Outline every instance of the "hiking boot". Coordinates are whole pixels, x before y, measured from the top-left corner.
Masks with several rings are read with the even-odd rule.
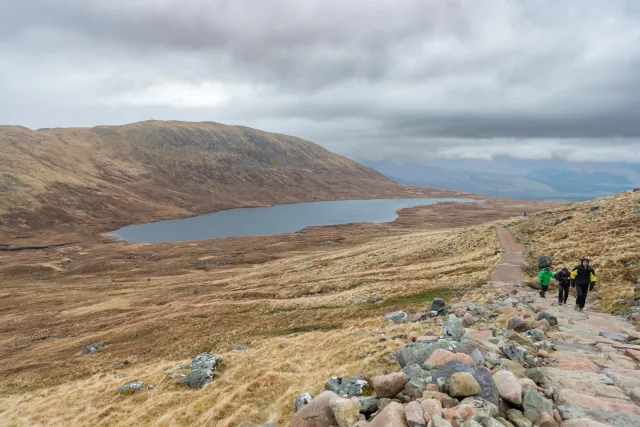
[[[578,310],[579,312],[583,312],[583,308],[579,308]]]
[[[580,307],[576,304],[574,308],[574,310],[578,310],[579,308]]]

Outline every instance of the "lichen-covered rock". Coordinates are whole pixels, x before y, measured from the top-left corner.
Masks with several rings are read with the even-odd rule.
[[[390,322],[395,323],[406,323],[408,320],[408,313],[403,311],[398,311],[394,312],[388,313],[385,315],[385,319]]]
[[[523,394],[523,411],[526,418],[532,422],[536,421],[536,420],[543,411],[552,416],[553,414],[553,407],[551,402],[535,390],[531,388],[527,388]]]
[[[546,311],[540,311],[542,312],[538,313],[537,320],[541,321],[539,320],[545,319],[549,322],[550,326],[556,326],[558,323],[557,317],[554,315]]]
[[[464,337],[465,333],[464,329],[461,324],[460,320],[453,314],[452,314],[447,317],[443,327],[442,335],[444,339],[451,339],[455,341],[459,341]]]
[[[102,345],[98,342],[96,342],[85,347],[81,352],[81,354],[86,355],[90,354],[98,350],[101,346]]]
[[[205,369],[195,369],[190,372],[179,381],[178,383],[186,385],[191,388],[200,388],[204,387],[207,383],[211,382],[213,378],[213,371]]]
[[[248,349],[247,345],[240,343],[242,344],[237,344],[234,348],[234,350],[239,351],[243,351]]]
[[[312,396],[308,392],[304,392],[299,394],[295,397],[294,404],[294,412],[296,412],[300,410],[305,406],[312,400]]]
[[[541,341],[545,339],[545,335],[543,331],[538,329],[530,329],[524,333],[525,336],[535,343],[536,342]]]
[[[550,256],[539,256],[538,259],[538,268],[541,269],[549,267],[552,267],[553,258]]]
[[[192,359],[191,366],[193,370],[206,370],[213,371],[217,362],[220,360],[220,356],[214,354],[206,353],[201,353],[196,356]]]
[[[375,396],[368,396],[366,397],[359,397],[360,405],[360,413],[365,414],[371,414],[378,411],[378,398]]]
[[[524,332],[530,329],[529,325],[528,325],[523,317],[517,315],[515,316],[514,316],[509,320],[507,328],[513,330],[517,332]]]
[[[140,381],[136,381],[138,382],[133,382],[126,384],[122,386],[117,389],[117,394],[124,395],[132,394],[141,390],[146,386],[147,386],[145,382]]]
[[[347,378],[335,376],[329,379],[325,385],[325,389],[344,397],[354,397],[362,396],[363,392],[370,385],[363,377],[357,376]]]

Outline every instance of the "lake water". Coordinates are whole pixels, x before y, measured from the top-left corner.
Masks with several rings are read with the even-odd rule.
[[[295,232],[309,226],[321,226],[362,222],[390,222],[396,219],[398,210],[409,207],[434,204],[440,202],[471,202],[476,201],[471,199],[439,198],[416,198],[414,199],[384,199],[327,201],[277,205],[269,207],[231,209],[194,217],[127,226],[106,234],[124,241],[140,243],[149,243],[172,242],[226,237],[268,235]]]

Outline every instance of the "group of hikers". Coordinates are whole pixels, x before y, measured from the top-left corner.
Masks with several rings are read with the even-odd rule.
[[[570,287],[575,287],[577,295],[575,309],[582,312],[584,308],[588,292],[593,290],[597,280],[595,270],[591,266],[588,258],[583,258],[579,265],[575,266],[571,272],[564,266],[558,273],[552,272],[551,267],[546,267],[538,274],[538,280],[541,287],[540,292],[540,296],[544,298],[549,286],[550,279],[553,278],[558,282],[558,299],[559,305],[566,305]]]

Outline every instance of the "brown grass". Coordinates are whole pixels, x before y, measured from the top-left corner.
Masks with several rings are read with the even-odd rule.
[[[363,374],[367,377],[393,367],[383,358],[403,343],[392,337],[422,334],[436,327],[428,323],[391,326],[384,323],[383,314],[395,310],[424,311],[434,296],[448,296],[452,289],[483,284],[497,259],[495,232],[487,226],[389,236],[344,249],[331,248],[296,254],[261,264],[220,269],[211,274],[199,270],[182,276],[118,283],[93,278],[88,284],[55,279],[6,287],[0,298],[0,307],[10,308],[2,314],[0,386],[0,417],[5,425],[147,425],[162,426],[185,425],[232,426],[246,419],[283,425],[289,420],[294,395],[303,391],[318,392],[330,376]],[[176,380],[162,375],[165,369],[174,369],[202,350],[222,354],[224,363],[215,381],[201,390],[189,390],[177,385]],[[136,379],[158,385],[155,389],[124,397],[114,394],[119,386]],[[84,345],[100,340],[104,347],[88,357],[78,354]],[[382,302],[352,305],[356,298],[376,296]],[[232,350],[241,341],[250,347],[245,351]],[[372,336],[372,332],[385,333],[388,341]],[[126,359],[131,363],[120,368],[112,365]]]

